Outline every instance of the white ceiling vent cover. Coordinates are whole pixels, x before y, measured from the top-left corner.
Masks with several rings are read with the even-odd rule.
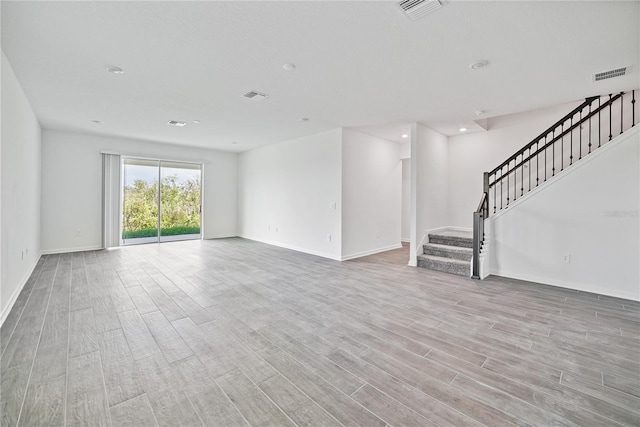
[[[628,66],[615,69],[597,73],[593,74],[593,81],[598,81],[612,78],[626,75],[627,71],[629,67]]]
[[[411,20],[416,20],[425,16],[426,15],[435,11],[442,7],[442,3],[438,0],[404,0],[397,3]]]
[[[243,97],[250,99],[257,100],[263,100],[267,98],[269,96],[266,94],[255,91],[251,91],[244,94]]]

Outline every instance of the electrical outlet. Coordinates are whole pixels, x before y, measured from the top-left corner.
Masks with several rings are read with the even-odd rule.
[[[275,230],[276,234],[278,231],[278,227],[276,227]]]
[[[327,239],[330,243],[332,241],[332,237],[330,233],[329,235],[328,233]]]
[[[564,253],[562,257],[563,263],[570,263],[571,259],[571,258],[570,254],[566,253],[565,255]]]
[[[22,250],[21,253],[21,260],[24,260],[24,250]]]

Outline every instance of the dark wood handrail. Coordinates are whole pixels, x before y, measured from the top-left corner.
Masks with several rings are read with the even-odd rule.
[[[486,203],[487,202],[488,194],[487,192],[483,192],[479,205],[475,212],[482,212]]]

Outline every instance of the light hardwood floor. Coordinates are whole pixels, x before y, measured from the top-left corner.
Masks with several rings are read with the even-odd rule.
[[[115,250],[43,256],[1,329],[1,425],[172,426],[186,425],[227,426],[462,426],[557,425],[580,426],[640,425],[640,303],[500,278],[479,281],[370,259],[341,263],[241,239],[226,239],[130,247]]]

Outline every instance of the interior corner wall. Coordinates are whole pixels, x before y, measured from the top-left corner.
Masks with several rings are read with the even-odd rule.
[[[41,148],[41,129],[33,111],[4,53],[2,53],[1,98],[2,123],[0,149],[1,216],[0,285],[0,324],[4,321],[23,286],[33,270],[41,254],[40,243]]]
[[[506,210],[489,219],[491,223],[491,273],[497,275],[640,301],[640,128],[636,127],[591,154],[560,175],[513,204]]]
[[[396,143],[364,134],[344,128],[342,139],[342,259],[354,258],[401,247],[402,171],[402,162],[400,158],[400,145]]]
[[[446,136],[424,126],[417,124],[416,153],[412,153],[412,158],[415,154],[416,174],[416,236],[418,245],[427,230],[451,225],[448,214],[449,187],[448,182],[448,140]],[[419,252],[422,248],[416,248]]]
[[[246,238],[337,260],[341,259],[341,218],[342,170],[341,166],[342,128],[332,130],[267,146],[239,154],[239,184],[238,189],[239,235]]]
[[[237,154],[206,149],[169,144],[44,129],[42,139],[42,251],[51,253],[98,249],[102,244],[101,227],[102,215],[102,174],[101,151],[106,151],[151,158],[204,162],[203,179],[203,238],[229,237],[237,235]]]
[[[576,107],[580,103],[570,103],[555,106],[548,108],[508,115],[488,119],[488,131],[463,134],[449,137],[448,149],[449,225],[459,227],[472,228],[472,214],[480,200],[483,189],[483,173],[492,170],[558,120]]]

